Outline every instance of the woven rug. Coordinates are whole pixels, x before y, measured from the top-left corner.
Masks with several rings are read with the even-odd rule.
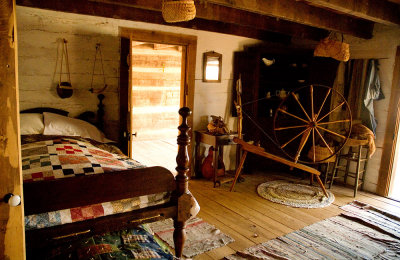
[[[328,198],[324,195],[320,187],[318,187],[307,185],[295,183],[285,180],[276,180],[260,184],[257,188],[257,191],[260,196],[270,201],[294,207],[307,208],[319,208],[329,206],[333,202],[335,198],[332,192],[328,191]]]
[[[225,257],[225,259],[233,260],[250,259],[400,259],[400,241],[399,236],[400,224],[399,217],[365,204],[354,202],[343,207],[346,213],[316,223],[299,230],[255,246],[249,248],[230,256]]]
[[[234,242],[234,239],[227,235],[221,232],[220,230],[204,221],[200,218],[193,218],[188,221],[186,227],[186,239],[183,254],[186,257],[192,257],[203,253],[211,250],[217,248],[221,247],[229,243]],[[174,248],[173,239],[173,231],[174,231],[172,218],[148,224],[148,226],[156,236],[160,238],[165,242],[172,248]]]

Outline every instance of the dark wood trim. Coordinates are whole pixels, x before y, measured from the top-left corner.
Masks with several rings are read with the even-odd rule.
[[[24,183],[25,214],[30,215],[70,208],[89,205],[145,195],[175,190],[175,183],[174,176],[167,169],[160,167],[150,167],[123,171],[89,175],[45,181],[32,182]]]
[[[388,196],[389,189],[392,176],[393,164],[395,158],[395,154],[397,139],[397,134],[399,130],[400,116],[399,101],[400,103],[400,46],[398,46],[396,53],[394,66],[392,83],[389,107],[394,111],[389,111],[387,121],[382,154],[380,167],[379,172],[379,176],[377,188],[377,194],[383,196]]]
[[[188,117],[192,114],[191,110],[187,107],[183,107],[178,111],[182,118],[182,123],[178,128],[180,132],[177,139],[178,145],[178,154],[176,158],[177,165],[176,169],[178,173],[176,177],[176,190],[171,199],[174,203],[179,205],[179,199],[182,195],[190,193],[188,188],[189,180],[188,174],[189,170],[189,165],[190,159],[188,153],[188,146],[191,141],[189,134],[190,128],[188,124]],[[179,219],[180,212],[178,211],[183,210],[178,205],[177,214],[178,217],[174,219],[174,227],[175,229],[173,233],[174,243],[175,249],[175,253],[178,258],[182,257],[184,243],[186,239],[186,234],[185,230],[186,224],[186,220]]]
[[[368,39],[372,38],[374,23],[366,20],[360,19],[313,6],[308,4],[303,1],[283,0],[269,0],[247,1],[217,0],[207,0],[207,3],[212,3],[256,13],[298,23],[301,24],[319,28],[351,35],[362,38]]]
[[[69,112],[64,110],[60,109],[45,107],[36,107],[38,108],[33,108],[20,111],[20,113],[37,113],[44,114],[42,113],[46,112],[52,113],[64,116],[68,116]]]
[[[128,130],[128,113],[129,109],[128,100],[129,92],[128,94],[129,84],[129,65],[128,63],[130,51],[130,42],[129,38],[121,37],[120,67],[120,76],[119,80],[120,92],[119,98],[120,106],[119,115],[120,113],[120,120],[119,125],[120,123],[119,140],[119,147],[124,154],[128,155],[130,151],[128,150],[129,144],[128,146],[129,141]]]
[[[327,31],[284,21],[277,21],[273,18],[266,17],[261,15],[230,8],[230,11],[224,11],[224,14],[229,13],[237,13],[236,15],[228,16],[229,20],[225,21],[223,15],[219,21],[212,19],[214,14],[210,11],[204,11],[207,15],[206,18],[196,18],[190,22],[172,23],[167,23],[163,20],[160,9],[153,10],[149,10],[155,1],[141,1],[142,8],[132,7],[133,4],[124,4],[120,2],[108,1],[104,1],[72,0],[68,1],[56,0],[52,1],[34,0],[17,0],[18,5],[58,11],[97,16],[122,19],[136,21],[195,29],[235,35],[252,38],[277,42],[281,41],[285,42],[290,41],[291,35],[310,39],[314,40],[318,40],[326,36]],[[222,10],[227,7],[218,7]]]
[[[387,1],[375,0],[305,0],[308,2],[318,7],[326,8],[337,11],[344,14],[350,14],[353,16],[371,21],[388,25],[394,26],[400,25],[400,6],[396,4]]]
[[[301,25],[290,21],[280,20],[260,14],[224,6],[207,2],[206,4],[196,4],[196,18],[192,21],[180,23],[163,23],[171,25],[176,25],[188,28],[194,26],[199,25],[200,20],[202,25],[205,23],[209,25],[203,28],[209,28],[209,30],[214,31],[212,28],[219,24],[229,24],[233,26],[227,31],[218,31],[224,33],[239,35],[240,31],[233,28],[237,27],[241,28],[246,27],[251,31],[268,32],[273,32],[281,34],[293,36],[299,38],[304,38],[316,40],[319,40],[327,34],[326,30],[304,25]],[[95,2],[107,3],[117,5],[136,8],[146,10],[161,12],[161,1],[157,1],[137,0],[133,2],[129,0],[89,0]]]

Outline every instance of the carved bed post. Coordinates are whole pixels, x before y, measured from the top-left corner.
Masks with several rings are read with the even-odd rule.
[[[180,132],[177,140],[178,146],[178,152],[176,160],[177,161],[177,165],[176,169],[178,173],[176,177],[176,181],[177,189],[174,198],[178,204],[179,197],[184,194],[189,192],[188,187],[188,176],[187,176],[189,161],[188,151],[187,147],[190,142],[190,138],[188,134],[190,128],[187,123],[187,117],[191,115],[190,109],[186,107],[182,107],[179,111],[179,113],[182,117],[182,123],[178,128]],[[174,239],[175,251],[176,256],[180,258],[182,255],[184,243],[186,238],[185,225],[186,221],[182,221],[178,219],[179,213],[177,211],[177,217],[174,218],[174,227],[175,229],[173,235]],[[179,212],[179,204],[177,209]]]
[[[100,130],[104,131],[104,117],[105,111],[104,113],[104,108],[103,99],[106,97],[102,94],[99,94],[97,97],[99,101],[97,113],[97,126]]]

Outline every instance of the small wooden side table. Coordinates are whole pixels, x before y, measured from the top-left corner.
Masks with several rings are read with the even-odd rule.
[[[218,165],[218,154],[223,160],[223,146],[228,145],[237,145],[233,140],[233,138],[238,136],[237,133],[234,133],[222,135],[213,135],[204,130],[200,131],[195,131],[195,139],[196,143],[195,148],[195,173],[196,177],[202,176],[201,170],[200,149],[200,142],[214,147],[213,160],[213,166]],[[217,174],[217,167],[214,167],[214,177],[213,179],[215,188],[217,183],[219,184],[231,181],[235,178],[224,178],[223,180],[219,180]],[[236,154],[239,152],[239,146],[237,146]],[[238,161],[236,159],[236,169],[238,165]]]

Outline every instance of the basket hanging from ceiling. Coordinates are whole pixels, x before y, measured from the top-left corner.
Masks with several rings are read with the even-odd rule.
[[[162,5],[162,15],[165,21],[170,23],[174,22],[178,22],[187,21],[194,19],[196,14],[196,9],[195,7],[194,0],[163,0]]]

